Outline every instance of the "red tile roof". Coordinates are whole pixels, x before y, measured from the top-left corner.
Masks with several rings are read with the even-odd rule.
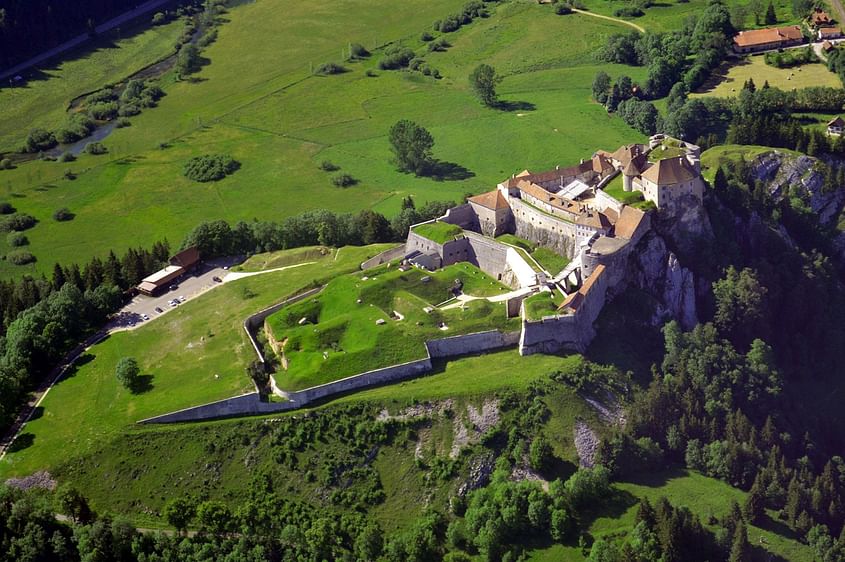
[[[500,210],[509,207],[507,201],[500,191],[497,189],[492,191],[468,198],[469,202],[477,204],[492,210]]]
[[[645,216],[643,212],[630,206],[625,205],[622,210],[618,220],[615,225],[614,232],[617,237],[632,239],[635,233]]]
[[[789,41],[803,41],[803,34],[799,25],[795,25],[783,27],[753,30],[741,31],[734,37],[733,41],[736,46],[744,48],[774,44]]]
[[[692,180],[698,175],[692,170],[685,157],[679,156],[660,160],[649,167],[642,175],[643,178],[657,185],[672,185]]]

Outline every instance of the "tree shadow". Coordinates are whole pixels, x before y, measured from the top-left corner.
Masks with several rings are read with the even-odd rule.
[[[522,111],[534,111],[536,108],[535,104],[525,101],[515,101],[499,100],[492,108],[507,112]]]
[[[642,472],[625,476],[622,481],[642,486],[653,488],[659,488],[664,486],[671,480],[679,478],[684,478],[690,474],[685,468],[676,467],[665,470],[653,472]]]
[[[441,161],[437,160],[431,166],[428,175],[436,181],[457,181],[469,179],[475,176],[474,172],[456,163]]]
[[[601,518],[617,519],[621,517],[632,507],[639,503],[639,499],[628,491],[613,489],[610,495],[606,498],[600,501],[592,503],[584,508],[580,513],[580,519],[581,527],[587,529],[597,518]]]
[[[63,375],[60,380],[64,380],[75,376],[79,369],[81,367],[89,363],[94,360],[96,356],[90,353],[85,353],[77,358],[75,362],[66,369]]]
[[[153,379],[153,375],[139,375],[132,384],[130,388],[130,392],[136,395],[145,393],[150,391],[155,387],[152,383]]]
[[[799,541],[803,538],[787,525],[783,522],[772,518],[767,514],[765,514],[754,522],[755,526],[785,538],[792,540]],[[750,536],[748,540],[752,540]]]
[[[33,409],[33,411],[28,420],[29,421],[37,420],[38,419],[42,417],[44,412],[44,407],[42,406],[37,406],[37,407]]]
[[[35,435],[31,433],[22,433],[16,438],[9,448],[8,452],[12,453],[20,451],[26,449],[30,447],[34,444],[35,439]]]

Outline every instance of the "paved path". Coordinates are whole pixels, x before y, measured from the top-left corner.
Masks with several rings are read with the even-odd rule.
[[[231,281],[251,276],[281,271],[315,263],[309,262],[254,272],[227,272],[229,264],[240,263],[240,258],[223,258],[207,262],[199,272],[180,281],[177,290],[155,297],[138,296],[122,308],[103,329],[90,337],[66,355],[62,363],[54,368],[31,395],[26,404],[21,409],[15,422],[0,439],[0,461],[4,458],[8,450],[54,385],[58,382],[72,365],[89,349],[112,333],[135,329],[152,321],[176,307],[170,306],[166,301],[183,296],[188,300]],[[147,314],[151,319],[144,322],[142,314]],[[214,281],[214,277],[224,276],[220,282]],[[162,309],[161,314],[155,311],[156,306]]]
[[[623,24],[633,28],[642,33],[646,33],[646,29],[637,24],[621,19],[617,18],[594,13],[588,11],[575,8],[572,8],[572,11],[581,14],[589,16],[603,19]]]
[[[35,66],[81,45],[91,39],[88,33],[84,33],[11,68],[0,73],[0,80],[5,80],[16,75],[29,68]],[[156,9],[172,1],[173,0],[148,0],[132,10],[117,16],[96,27],[95,34],[102,34]]]

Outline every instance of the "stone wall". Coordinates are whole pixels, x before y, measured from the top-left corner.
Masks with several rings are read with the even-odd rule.
[[[441,358],[482,352],[517,345],[519,341],[520,331],[503,333],[495,330],[471,334],[454,336],[430,341],[425,344],[431,358]]]
[[[244,321],[243,325],[249,339],[260,361],[264,364],[265,360],[261,348],[256,338],[256,333],[259,327],[264,327],[264,323],[266,318],[288,305],[293,304],[318,293],[324,288],[321,286],[301,293],[253,314]]]
[[[448,209],[443,217],[440,217],[440,221],[459,226],[467,230],[478,231],[479,228],[478,219],[470,204],[466,203],[462,205]]]
[[[575,256],[577,249],[575,241],[576,225],[572,223],[544,214],[516,198],[509,198],[509,202],[513,211],[515,224],[515,235],[540,245],[551,249],[571,259]]]
[[[520,332],[502,333],[496,330],[456,336],[426,342],[426,357],[415,361],[374,370],[299,391],[285,392],[277,388],[274,377],[270,377],[273,391],[287,398],[287,402],[266,402],[255,392],[142,420],[137,423],[171,423],[195,421],[236,416],[276,413],[304,407],[316,401],[336,396],[343,393],[420,376],[432,370],[431,358],[442,358],[483,352],[518,345]]]
[[[583,353],[595,336],[594,324],[605,304],[608,287],[608,275],[602,275],[596,279],[591,288],[584,297],[581,303],[573,314],[549,316],[537,321],[523,320],[519,349],[520,355],[528,355],[536,353],[552,353],[565,349],[577,351]]]
[[[624,205],[619,201],[602,190],[600,189],[595,190],[596,195],[595,197],[597,210],[602,211],[609,207],[618,213],[620,213]]]
[[[377,255],[362,263],[360,266],[363,271],[391,261],[394,260],[403,258],[407,253],[405,244],[403,244],[387,250]]]

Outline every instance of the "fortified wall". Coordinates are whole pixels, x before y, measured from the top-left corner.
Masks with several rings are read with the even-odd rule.
[[[575,257],[577,251],[576,242],[576,224],[545,214],[516,198],[509,199],[509,201],[513,214],[515,230],[515,235],[552,250],[571,259]]]

